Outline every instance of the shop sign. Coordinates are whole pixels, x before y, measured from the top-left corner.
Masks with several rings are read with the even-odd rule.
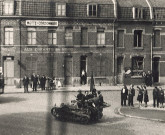
[[[52,21],[38,20],[26,20],[26,26],[53,26],[57,27],[58,25],[58,21]]]
[[[33,48],[26,47],[22,49],[24,50],[22,51],[27,52],[54,52],[55,50],[55,48],[46,48],[48,47],[44,48],[41,47]]]

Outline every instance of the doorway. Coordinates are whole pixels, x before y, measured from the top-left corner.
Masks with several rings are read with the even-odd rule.
[[[159,81],[159,62],[160,58],[159,57],[155,57],[154,59],[153,57],[153,79],[154,83],[158,83]]]
[[[81,56],[80,61],[80,74],[81,80],[81,84],[84,85],[87,83],[87,56]]]
[[[72,85],[72,57],[65,57],[65,68],[64,72],[65,80],[65,85]]]
[[[123,57],[118,57],[117,60],[117,84],[123,84]]]
[[[4,57],[4,83],[7,85],[14,85],[14,57]]]

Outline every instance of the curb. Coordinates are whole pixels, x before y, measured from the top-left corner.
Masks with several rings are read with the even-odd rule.
[[[129,115],[125,114],[120,111],[121,108],[120,107],[116,109],[119,115],[126,117],[138,119],[148,120],[152,121],[161,122],[165,123],[165,120],[158,119],[154,119],[142,117]]]

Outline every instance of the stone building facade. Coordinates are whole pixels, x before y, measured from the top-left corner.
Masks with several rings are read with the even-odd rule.
[[[82,85],[82,72],[85,71],[86,75],[86,79],[85,84],[89,84],[91,75],[93,73],[96,85],[111,85],[127,83],[139,84],[145,82],[142,76],[142,72],[153,71],[153,81],[159,83],[163,82],[165,74],[163,70],[165,57],[164,54],[164,31],[164,19],[163,15],[165,7],[162,7],[153,0],[137,0],[139,1],[126,0],[56,0],[0,0],[0,26],[1,32],[0,36],[1,46],[0,50],[1,62],[0,62],[5,79],[5,83],[8,85],[13,85],[20,81],[26,73],[29,77],[33,73],[57,78],[55,80],[60,80],[63,85]],[[125,74],[129,68],[131,72],[127,77]],[[158,0],[163,5],[163,0]]]

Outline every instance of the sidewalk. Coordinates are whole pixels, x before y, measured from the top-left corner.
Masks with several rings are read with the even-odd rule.
[[[54,90],[46,90],[42,91],[39,87],[37,91],[38,92],[47,92],[54,91],[52,92],[59,91],[73,92],[77,92],[79,90],[84,91],[88,90],[88,91],[90,90],[90,86],[84,85],[82,86],[78,86],[72,87],[74,86],[63,87],[57,88]],[[5,86],[4,93],[24,93],[24,88],[17,88],[14,86]],[[101,91],[105,91],[112,90],[110,91],[114,90],[112,91],[117,90],[121,90],[122,88],[122,86],[95,86],[96,89]],[[29,88],[29,92],[32,92],[32,88]]]
[[[153,101],[151,100],[152,101],[148,102],[148,106],[146,107],[144,107],[144,102],[143,104],[140,108],[138,104],[139,103],[135,103],[135,106],[133,107],[125,106],[127,107],[122,107],[118,109],[118,113],[121,115],[132,118],[137,118],[149,120],[161,122],[165,122],[165,108],[156,107],[154,109],[153,105]],[[165,107],[165,105],[163,106]]]
[[[73,86],[63,87],[57,88],[54,90],[45,90],[43,91],[39,88],[37,92],[47,92],[54,91],[52,92],[59,91],[73,92],[77,92],[79,90],[84,91],[88,91],[90,90],[90,86],[88,85],[83,85],[81,86]],[[95,86],[96,90],[103,91],[114,91],[118,90],[117,91],[121,90],[123,86],[121,85],[114,86],[110,86],[106,85],[108,86]],[[21,88],[17,88],[14,86],[5,86],[4,93],[24,93],[24,89],[23,87]],[[154,87],[147,87],[148,90],[153,90]],[[29,88],[29,92],[32,92],[32,88]],[[136,89],[137,87],[138,86],[133,87]],[[165,87],[162,86],[162,88],[165,88]]]

